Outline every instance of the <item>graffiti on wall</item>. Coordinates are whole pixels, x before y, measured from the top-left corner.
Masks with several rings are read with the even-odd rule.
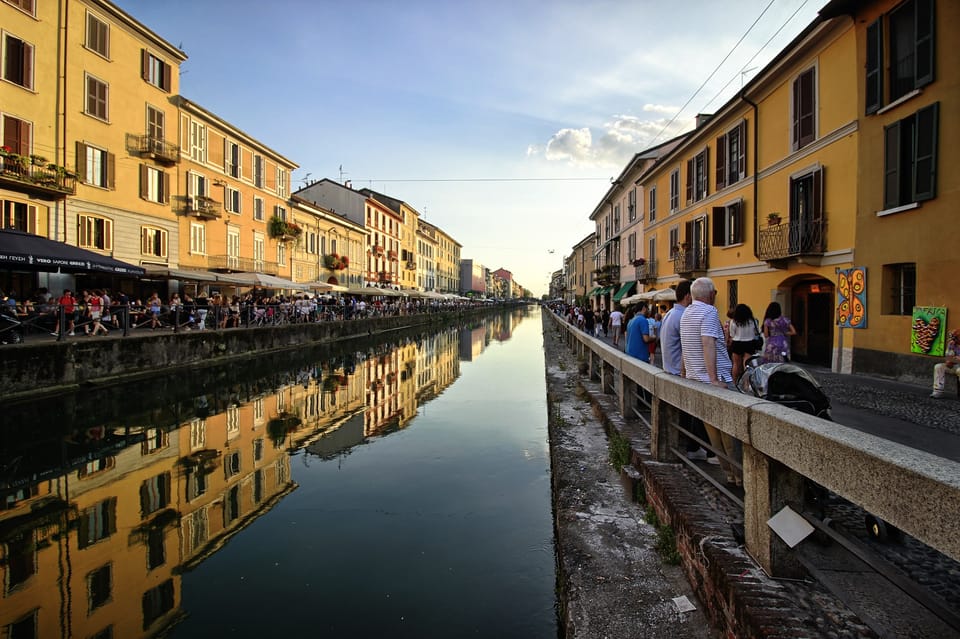
[[[862,329],[867,327],[866,304],[866,267],[855,267],[838,271],[838,305],[836,314],[838,326],[842,328],[853,328]]]
[[[913,320],[911,326],[911,352],[935,356],[943,356],[945,352],[946,319],[947,311],[946,307],[914,307],[912,316]]]

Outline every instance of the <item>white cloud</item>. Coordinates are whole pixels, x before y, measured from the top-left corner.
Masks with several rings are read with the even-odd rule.
[[[606,123],[596,131],[588,127],[561,129],[552,135],[545,145],[532,144],[528,146],[527,156],[542,154],[547,161],[563,162],[582,167],[622,168],[635,153],[667,140],[692,127],[693,123],[690,119],[671,121],[670,117],[653,120],[644,120],[635,116],[621,115]],[[648,105],[651,111],[676,112],[675,108]]]

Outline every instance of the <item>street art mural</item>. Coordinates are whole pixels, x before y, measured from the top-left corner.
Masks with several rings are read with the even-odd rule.
[[[862,329],[867,327],[866,302],[866,267],[855,267],[839,271],[837,289],[838,293],[837,322],[839,327]]]
[[[934,356],[943,356],[945,352],[946,319],[947,311],[946,307],[914,307],[912,316],[911,347],[911,352]]]

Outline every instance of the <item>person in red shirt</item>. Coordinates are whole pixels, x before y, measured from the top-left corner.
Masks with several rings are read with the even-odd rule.
[[[101,330],[105,336],[109,331],[101,322],[103,310],[102,290],[96,289],[88,300],[88,306],[90,315],[92,322],[92,330],[89,334],[96,336]]]
[[[60,327],[61,332],[70,336],[74,336],[74,330],[76,318],[76,307],[77,301],[68,288],[58,300],[58,304],[63,308],[63,317],[67,324],[67,328]]]

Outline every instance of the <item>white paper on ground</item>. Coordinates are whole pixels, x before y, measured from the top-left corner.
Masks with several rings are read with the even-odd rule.
[[[679,612],[688,612],[696,610],[696,608],[690,601],[687,596],[680,596],[674,598],[672,600],[677,607]]]

